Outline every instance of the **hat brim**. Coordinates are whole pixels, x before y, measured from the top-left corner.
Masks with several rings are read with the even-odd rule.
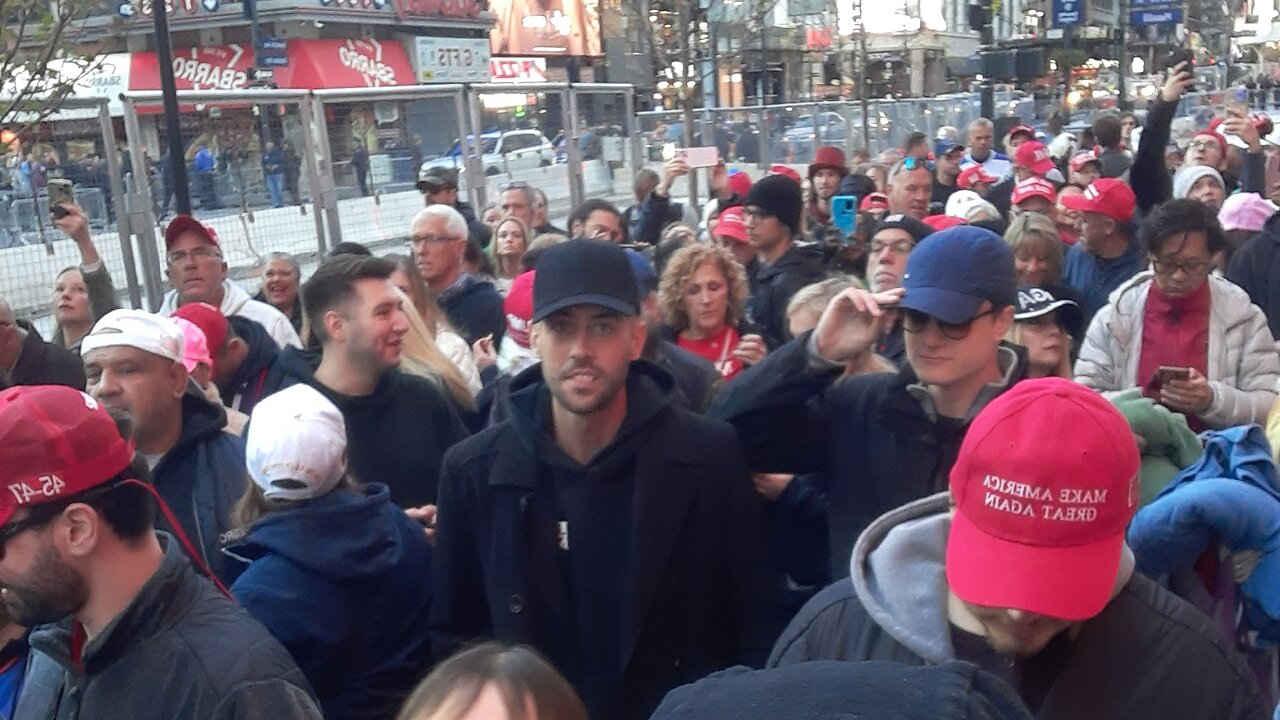
[[[218,243],[209,233],[208,229],[198,220],[188,215],[178,215],[166,226],[164,238],[167,249],[176,241],[178,236],[188,231],[197,233],[201,236],[210,244],[217,247]]]
[[[970,320],[976,316],[979,308],[985,299],[941,288],[931,287],[907,287],[906,292],[899,304],[902,308],[922,312],[947,323],[962,323]]]
[[[448,183],[442,180],[419,180],[416,184],[417,189],[421,192],[433,192],[448,189],[451,187]]]
[[[736,229],[728,232],[721,230],[718,225],[714,235],[726,237],[738,243],[744,244],[748,243],[748,238],[745,231]]]
[[[1108,603],[1115,585],[1124,539],[1124,530],[1097,542],[1065,547],[1034,546],[997,538],[981,530],[958,509],[953,515],[947,544],[946,571],[949,588],[965,602],[984,607],[1020,610],[1067,621],[1083,621],[1096,616]]]
[[[1069,209],[1084,212],[1093,212],[1102,214],[1106,214],[1101,208],[1099,204],[1088,198],[1083,194],[1071,194],[1060,198],[1063,205]]]
[[[1060,324],[1074,337],[1078,338],[1083,328],[1083,314],[1078,305],[1071,299],[1059,299],[1042,308],[1022,313],[1015,313],[1014,321],[1024,321],[1041,317],[1051,312],[1058,311]]]
[[[638,316],[638,307],[617,298],[593,293],[583,293],[558,299],[543,306],[535,308],[529,323],[536,323],[563,309],[578,305],[587,305],[598,306],[628,316]]]
[[[1013,204],[1018,205],[1027,200],[1034,198],[1040,198],[1052,203],[1057,199],[1053,196],[1048,195],[1042,192],[1037,191],[1026,194],[1020,197],[1016,200],[1012,200]]]
[[[1045,160],[1027,167],[1032,172],[1042,176],[1054,169],[1057,169],[1055,163],[1051,160]]]

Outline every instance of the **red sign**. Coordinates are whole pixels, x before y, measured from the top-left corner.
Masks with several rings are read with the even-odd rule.
[[[490,73],[494,83],[539,83],[547,81],[547,63],[545,58],[523,58],[491,57],[490,62]]]
[[[482,0],[395,0],[398,15],[401,20],[409,18],[429,18],[442,17],[468,19],[475,19],[483,9]]]
[[[303,89],[374,87],[412,85],[415,79],[403,46],[395,41],[330,39],[326,40],[288,40],[287,66],[273,68],[277,87]],[[222,46],[174,49],[174,71],[178,90],[235,90],[247,87],[253,60],[252,51],[246,46],[231,44]],[[154,52],[133,53],[129,90],[160,90],[158,63]]]
[[[831,33],[829,29],[825,28],[808,27],[806,30],[806,49],[811,50],[821,50],[830,48],[833,42]]]
[[[249,48],[235,44],[222,46],[179,49],[174,50],[173,66],[177,90],[232,90],[245,88],[248,82],[248,71],[252,68],[253,56]],[[154,52],[133,53],[130,90],[158,90],[160,86],[157,56]]]

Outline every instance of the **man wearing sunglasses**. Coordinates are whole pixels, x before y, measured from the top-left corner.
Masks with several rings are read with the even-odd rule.
[[[874,293],[859,289],[848,290],[832,300],[814,331],[775,351],[726,386],[713,405],[710,413],[735,425],[755,472],[812,473],[816,483],[827,490],[833,578],[848,576],[850,552],[859,533],[880,513],[947,488],[948,473],[971,420],[984,406],[1025,375],[1025,354],[1002,341],[1012,323],[1016,289],[1014,254],[995,233],[978,227],[960,226],[929,235],[915,246],[907,260],[901,288]],[[843,364],[872,351],[882,332],[889,307],[901,312],[909,366],[896,374],[864,375],[837,382]]]
[[[30,664],[13,718],[105,719],[322,718],[308,683],[287,651],[258,623],[193,568],[175,537],[155,530],[148,464],[121,435],[105,406],[81,392],[63,387],[17,387],[0,393],[0,445],[4,454],[0,479],[7,491],[0,498],[0,576],[4,605],[14,622],[32,627]]]

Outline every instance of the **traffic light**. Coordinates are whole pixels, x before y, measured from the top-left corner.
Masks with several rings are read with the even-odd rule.
[[[256,0],[241,0],[243,17],[247,20],[253,20],[256,14]]]
[[[972,3],[968,5],[968,25],[971,30],[980,32],[989,24],[990,18],[990,10],[988,5],[977,3]]]

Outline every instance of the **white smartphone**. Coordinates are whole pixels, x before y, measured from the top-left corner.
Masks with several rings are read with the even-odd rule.
[[[682,156],[689,168],[704,168],[715,167],[720,163],[718,148],[714,146],[702,146],[686,148],[682,151]]]

